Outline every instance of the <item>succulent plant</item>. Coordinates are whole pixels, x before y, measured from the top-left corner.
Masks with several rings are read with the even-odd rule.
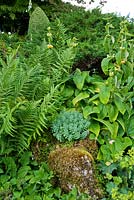
[[[64,111],[63,113],[62,111],[54,121],[52,124],[52,131],[54,136],[61,142],[63,142],[67,140],[70,141],[72,141],[80,139],[85,139],[88,134],[89,133],[88,128],[90,124],[90,123],[86,118],[85,120],[82,114],[82,113],[75,111]]]

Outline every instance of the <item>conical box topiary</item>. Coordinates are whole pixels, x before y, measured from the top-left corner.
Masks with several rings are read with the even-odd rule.
[[[36,8],[33,12],[30,17],[28,31],[28,36],[29,36],[31,40],[42,39],[43,41],[44,37],[44,34],[48,27],[50,23],[48,18],[45,13],[40,7],[36,7]]]

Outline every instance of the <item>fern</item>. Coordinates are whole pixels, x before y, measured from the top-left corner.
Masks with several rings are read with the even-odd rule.
[[[0,116],[0,136],[4,141],[6,137],[10,144],[17,149],[21,150],[28,147],[32,138],[36,138],[36,136],[41,134],[46,126],[47,116],[46,118],[47,113],[53,113],[55,109],[56,109],[54,105],[55,101],[55,95],[56,91],[55,87],[48,89],[46,95],[41,86],[43,78],[43,73],[39,65],[38,65],[33,68],[25,70],[19,62],[18,58],[13,58],[15,57],[10,55],[10,58],[8,57],[6,62],[2,61],[4,64],[1,70],[0,75],[0,101],[1,105]],[[36,96],[36,94],[39,89],[42,94]],[[3,149],[3,145],[1,142],[1,149]],[[6,144],[5,147],[6,149]]]
[[[22,151],[24,149],[28,148],[32,139],[36,139],[37,136],[42,134],[43,132],[48,126],[49,121],[56,111],[58,109],[59,105],[58,99],[61,98],[58,90],[58,86],[54,86],[52,82],[50,82],[50,78],[45,75],[41,66],[42,65],[37,65],[34,67],[24,69],[22,65],[17,58],[12,57],[12,61],[8,62],[9,60],[5,62],[1,70],[0,75],[0,99],[1,103],[0,118],[0,136],[2,139],[0,143],[1,149],[1,153],[5,153],[7,146],[4,141],[8,141],[8,147],[13,148],[18,151]],[[47,82],[45,86],[45,79],[49,79],[50,85],[47,89],[48,84]]]
[[[31,55],[27,61],[27,65],[33,66],[33,67],[38,65],[38,69],[41,68],[43,77],[46,76],[47,78],[46,82],[45,80],[45,85],[47,80],[48,84],[47,87],[48,89],[50,85],[50,81],[49,79],[50,77],[52,83],[57,84],[61,81],[61,76],[62,78],[62,79],[69,74],[70,70],[71,71],[75,56],[76,56],[75,48],[69,47],[65,47],[67,48],[59,50],[55,49],[50,50],[46,48],[38,50],[38,53]],[[42,82],[43,84],[43,79]]]
[[[35,47],[35,43],[30,42],[30,49],[28,57],[25,56],[24,52],[27,53],[27,48],[29,44],[25,43],[21,46],[14,50],[7,56],[4,59],[0,58],[0,103],[1,107],[0,112],[0,150],[1,154],[8,153],[14,150],[18,152],[22,151],[28,148],[32,140],[38,139],[38,136],[42,136],[45,131],[50,125],[52,120],[57,112],[61,110],[61,105],[64,100],[62,98],[60,94],[60,85],[64,82],[64,78],[69,74],[75,55],[75,50],[72,46],[68,46],[67,41],[64,42],[64,48],[61,44],[61,48],[56,49],[56,45],[53,44],[54,48],[52,49],[47,48],[47,43],[42,43],[42,46],[36,45]]]
[[[70,70],[74,60],[75,56],[75,54],[74,49],[70,48],[66,48],[68,49],[63,50],[61,54],[57,53],[57,59],[56,63],[53,64],[53,66],[54,66],[52,70],[53,70],[53,73],[54,77],[57,77],[57,79],[60,79],[61,76],[62,78],[64,74],[69,74]]]
[[[41,100],[32,102],[27,102],[23,107],[18,110],[17,111],[16,116],[19,121],[17,128],[17,129],[20,134],[21,131],[22,136],[25,136],[24,141],[24,142],[21,146],[22,140],[17,137],[18,146],[25,147],[26,149],[29,145],[32,139],[36,139],[38,134],[40,136],[48,126],[49,120],[49,114],[51,117],[52,113],[56,112],[57,108],[55,105],[56,93],[57,93],[56,88],[52,88],[50,92],[46,95],[42,101],[41,103]]]

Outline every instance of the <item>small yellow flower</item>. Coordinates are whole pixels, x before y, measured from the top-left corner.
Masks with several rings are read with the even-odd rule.
[[[115,71],[121,71],[120,66],[118,65],[115,66]]]
[[[106,162],[105,164],[106,166],[110,166],[111,164],[111,162]]]
[[[48,32],[50,33],[47,33],[47,36],[50,37],[52,36],[52,33]]]
[[[48,27],[47,30],[50,31],[51,29],[51,27]]]
[[[125,50],[125,47],[120,47],[120,50]]]
[[[49,44],[47,46],[48,49],[52,49],[53,47],[53,45]]]
[[[111,77],[114,76],[114,72],[109,72],[109,76]]]
[[[125,64],[125,62],[127,61],[123,60],[122,59],[121,64]]]
[[[73,47],[79,46],[78,45],[78,43],[74,43],[73,41],[72,46]]]
[[[95,90],[95,92],[99,93],[100,92],[100,88],[97,87]]]

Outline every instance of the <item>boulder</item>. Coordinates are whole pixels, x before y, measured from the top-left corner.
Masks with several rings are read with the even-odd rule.
[[[63,191],[68,192],[73,188],[75,187],[77,188],[79,192],[83,192],[88,194],[94,199],[100,199],[101,194],[101,190],[98,186],[98,182],[96,178],[95,177],[94,160],[91,154],[86,150],[82,148],[74,147],[60,147],[50,152],[48,160],[49,166],[50,168],[58,178],[59,182],[59,185]]]

